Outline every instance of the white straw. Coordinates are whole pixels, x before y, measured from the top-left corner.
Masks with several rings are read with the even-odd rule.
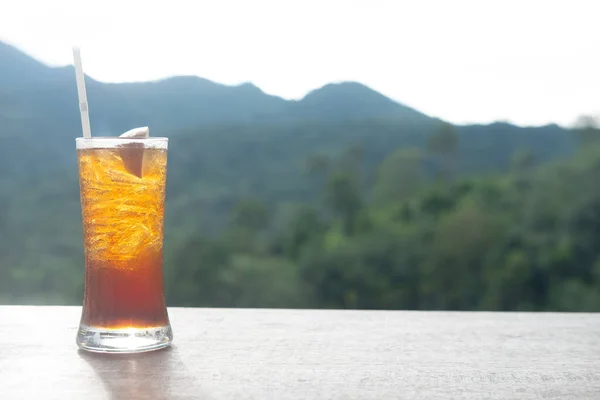
[[[76,77],[78,93],[79,105],[81,115],[81,119],[83,134],[83,138],[91,138],[91,131],[89,117],[88,106],[85,86],[85,82],[81,58],[80,50],[78,47],[74,47],[73,50],[74,62]]]

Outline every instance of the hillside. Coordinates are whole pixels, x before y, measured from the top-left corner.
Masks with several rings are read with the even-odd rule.
[[[136,126],[149,125],[153,136],[165,135],[170,138],[167,194],[166,241],[167,263],[173,262],[175,255],[197,237],[218,237],[231,228],[232,212],[245,198],[257,201],[268,209],[269,231],[260,233],[269,236],[286,229],[298,210],[308,204],[322,210],[324,191],[333,162],[349,151],[361,159],[360,199],[368,204],[371,200],[383,161],[398,149],[412,148],[427,155],[428,140],[440,129],[440,121],[392,100],[359,83],[345,82],[330,84],[309,93],[302,100],[290,101],[268,95],[252,84],[226,86],[197,77],[186,76],[142,83],[106,84],[87,77],[92,132],[98,135],[115,135]],[[0,44],[0,238],[0,280],[4,277],[4,291],[31,301],[71,301],[80,297],[82,255],[79,198],[74,138],[81,134],[73,67],[50,68],[7,45]],[[525,128],[503,123],[453,127],[457,140],[454,170],[455,177],[496,174],[508,171],[517,152],[528,151],[537,164],[571,155],[575,146],[571,133],[555,125]],[[439,167],[439,159],[427,156],[423,174],[431,181]]]
[[[301,101],[288,101],[266,94],[250,83],[233,86],[227,86],[194,76],[179,76],[152,82],[116,84],[105,84],[86,77],[86,82],[93,133],[100,135],[114,135],[137,125],[149,125],[155,135],[170,135],[184,128],[225,124],[264,122],[273,119],[339,118],[391,116],[408,119],[428,119],[423,114],[394,102],[365,86],[352,82],[327,85],[310,93]],[[0,89],[2,105],[9,108],[10,113],[4,109],[1,115],[6,118],[26,112],[29,119],[43,119],[46,124],[57,125],[70,133],[58,133],[71,136],[78,127],[79,113],[73,67],[49,68],[8,45],[0,43]]]

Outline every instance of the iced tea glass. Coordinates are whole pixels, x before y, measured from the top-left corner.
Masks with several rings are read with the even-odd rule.
[[[95,137],[75,139],[78,159],[85,260],[85,286],[83,308],[76,342],[81,349],[92,351],[126,353],[154,350],[169,346],[173,338],[164,297],[162,256],[164,212],[168,138],[141,138]]]

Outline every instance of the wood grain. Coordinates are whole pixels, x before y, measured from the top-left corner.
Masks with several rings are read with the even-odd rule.
[[[81,307],[41,307],[1,306],[0,311],[0,398],[5,399],[393,399],[600,399],[600,314],[502,313],[270,310],[190,309],[169,308],[175,336],[174,346],[169,350],[137,355],[96,355],[77,351],[75,337]]]

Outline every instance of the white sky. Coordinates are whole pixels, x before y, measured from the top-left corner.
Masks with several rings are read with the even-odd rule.
[[[1,0],[0,5],[0,37],[50,65],[72,64],[71,45],[81,45],[84,68],[95,79],[112,82],[152,80],[174,75],[191,74],[228,84],[251,81],[266,92],[288,98],[300,98],[309,91],[330,82],[349,80],[359,81],[392,98],[429,114],[456,123],[489,122],[501,119],[524,125],[534,125],[552,122],[568,125],[580,114],[600,114],[600,0],[415,0],[411,1],[395,0],[201,0],[138,1],[134,0]]]

